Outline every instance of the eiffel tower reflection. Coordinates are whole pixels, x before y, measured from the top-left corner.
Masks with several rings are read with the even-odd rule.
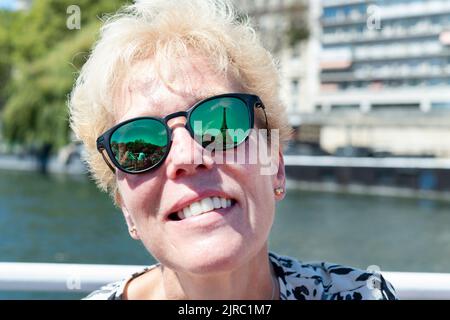
[[[226,108],[223,108],[223,112],[222,123],[220,129],[222,137],[222,139],[221,143],[225,144],[224,145],[232,144],[235,142],[229,133],[227,122],[226,113]]]

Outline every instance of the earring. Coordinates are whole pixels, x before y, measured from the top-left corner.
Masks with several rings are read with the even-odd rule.
[[[130,233],[136,233],[137,230],[135,226],[134,226],[130,229]]]
[[[280,195],[284,193],[284,189],[281,187],[274,189],[275,195],[279,196]]]

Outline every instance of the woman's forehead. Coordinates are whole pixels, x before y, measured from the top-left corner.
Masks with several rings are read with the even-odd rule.
[[[241,85],[226,73],[221,73],[215,72],[210,68],[206,62],[198,59],[192,59],[180,62],[181,68],[175,68],[177,72],[170,70],[160,70],[151,59],[143,61],[139,61],[132,66],[125,77],[122,87],[115,99],[117,108],[115,111],[116,119],[125,120],[125,118],[129,118],[146,115],[163,116],[169,113],[185,109],[203,99],[211,96],[223,93],[241,91]]]
[[[134,63],[129,70],[126,76],[127,84],[132,92],[137,91],[142,94],[149,93],[157,89],[167,87],[171,90],[183,95],[187,95],[193,92],[206,91],[211,90],[209,87],[220,85],[231,80],[227,72],[219,72],[212,67],[211,62],[206,58],[194,55],[192,56],[181,57],[175,61],[156,61],[154,57]]]

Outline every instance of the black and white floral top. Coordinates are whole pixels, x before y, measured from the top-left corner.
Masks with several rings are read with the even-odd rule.
[[[291,257],[283,256],[270,252],[269,258],[273,266],[278,279],[280,291],[280,300],[287,300],[372,300],[393,300],[397,299],[395,291],[390,283],[384,279],[382,275],[378,273],[374,273],[345,266],[323,262],[303,263]],[[121,300],[126,284],[131,280],[160,265],[156,264],[132,275],[128,278],[114,283],[107,284],[98,290],[93,292],[84,299],[95,300]]]

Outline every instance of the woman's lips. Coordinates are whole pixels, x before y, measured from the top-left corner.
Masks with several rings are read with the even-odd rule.
[[[212,190],[206,190],[198,193],[181,197],[168,211],[164,218],[165,221],[184,220],[213,211],[223,210],[232,206],[237,202],[234,198],[222,191]]]
[[[226,217],[234,211],[238,206],[236,201],[232,201],[231,206],[224,208],[220,208],[209,211],[183,219],[178,219],[168,220],[169,224],[175,226],[188,229],[195,229],[199,228],[203,230],[212,230],[209,228],[214,228],[224,224],[229,224],[230,220]]]
[[[231,199],[222,197],[214,197],[207,197],[200,200],[194,202],[180,210],[176,214],[176,217],[180,220],[189,219],[189,218],[204,214],[215,210],[222,209],[230,208],[235,201]],[[174,218],[175,214],[172,214],[172,218]]]
[[[225,209],[231,207],[232,200],[222,197],[207,197],[200,200],[196,201],[185,207],[181,210],[177,212],[178,217],[180,220],[187,219],[212,211],[215,209]]]

